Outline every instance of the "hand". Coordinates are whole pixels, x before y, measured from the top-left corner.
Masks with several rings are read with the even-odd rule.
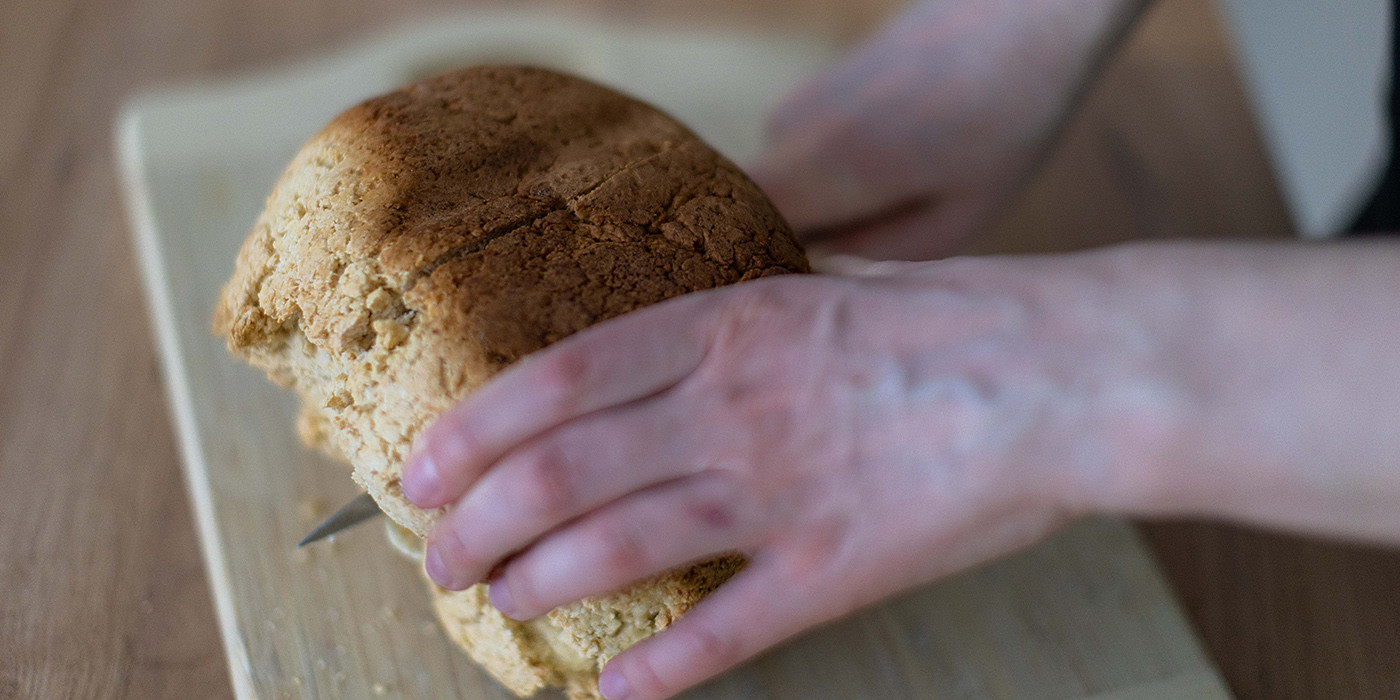
[[[770,120],[768,149],[749,171],[807,241],[824,240],[835,250],[882,259],[927,259],[947,255],[957,243],[988,222],[1022,182],[1054,138],[1068,110],[1144,4],[1143,0],[983,0],[972,3],[924,0],[904,11],[881,33],[836,66],[803,85],[781,103]]]
[[[498,609],[524,620],[574,600],[610,591],[657,572],[733,550],[751,557],[745,569],[665,631],[612,659],[599,680],[608,697],[657,698],[681,691],[801,631],[915,585],[1010,551],[1039,539],[1082,509],[1082,478],[1117,473],[1108,467],[1135,456],[1134,427],[1156,420],[1151,388],[1137,389],[1129,343],[1136,327],[1117,314],[1104,256],[1082,255],[1059,259],[969,260],[881,266],[879,275],[860,277],[793,276],[759,281],[679,298],[590,328],[515,364],[441,418],[423,437],[404,474],[403,491],[421,507],[451,506],[428,538],[426,569],[439,584],[459,590],[495,572],[489,591]]]

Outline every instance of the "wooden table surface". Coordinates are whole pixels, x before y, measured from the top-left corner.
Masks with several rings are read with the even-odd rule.
[[[111,122],[122,97],[141,87],[207,78],[305,56],[423,12],[429,3],[355,1],[195,3],[178,0],[59,0],[43,3],[8,2],[0,11],[0,534],[0,698],[223,697],[231,693],[193,529],[113,164]],[[1200,236],[1279,237],[1291,230],[1239,89],[1216,13],[1207,0],[1161,2],[1093,92],[1056,154],[1002,223],[978,244],[983,250],[1092,245],[1120,238]],[[1143,528],[1215,661],[1241,697],[1400,697],[1400,553],[1199,523],[1155,523]],[[706,5],[702,22],[805,29],[845,37],[857,36],[899,3],[804,0],[778,3],[726,0]],[[576,0],[569,5],[663,24],[694,21],[695,3],[684,0]],[[1043,233],[1034,240],[1013,238],[1030,228]]]

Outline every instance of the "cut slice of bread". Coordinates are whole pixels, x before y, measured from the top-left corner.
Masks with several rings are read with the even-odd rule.
[[[236,353],[303,397],[298,430],[306,441],[350,462],[354,477],[394,520],[422,537],[441,513],[413,507],[399,489],[400,472],[413,440],[433,419],[508,364],[592,324],[677,295],[771,275],[808,271],[807,262],[787,225],[752,181],[677,122],[649,106],[592,83],[538,69],[489,66],[447,73],[360,104],[343,113],[304,146],[278,181],[242,250],[217,307],[214,326]],[[448,632],[509,687],[521,694],[566,682],[580,695],[602,660],[668,623],[731,573],[737,563],[728,558],[638,585],[612,598],[567,606],[528,626],[501,623],[479,590],[436,596]]]

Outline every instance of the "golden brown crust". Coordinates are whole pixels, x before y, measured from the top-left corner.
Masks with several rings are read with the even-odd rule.
[[[759,190],[734,166],[673,120],[644,104],[585,81],[537,69],[489,67],[451,72],[362,103],[339,116],[301,149],[278,182],[242,251],[215,313],[215,331],[226,336],[230,349],[302,395],[304,407],[299,423],[304,440],[351,462],[357,480],[393,519],[422,537],[439,514],[411,506],[399,490],[399,472],[413,440],[436,416],[513,361],[592,324],[677,295],[769,275],[807,271],[807,264],[787,225]],[[585,630],[602,611],[570,606],[559,623]],[[664,587],[664,598],[683,608],[693,604],[691,588]],[[524,693],[528,675],[506,683]],[[503,656],[522,660],[504,640]]]
[[[452,72],[363,103],[338,117],[302,149],[279,181],[246,244],[216,312],[215,329],[227,337],[231,348],[307,398],[308,426],[319,425],[329,448],[352,460],[356,478],[394,519],[423,536],[436,514],[416,510],[398,491],[398,471],[413,437],[437,415],[508,363],[591,324],[683,293],[783,272],[806,271],[805,259],[780,215],[745,176],[678,123],[646,105],[587,82],[537,69],[496,67]]]

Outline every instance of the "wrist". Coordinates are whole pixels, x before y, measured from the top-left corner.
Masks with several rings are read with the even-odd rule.
[[[1053,453],[1063,454],[1056,492],[1070,511],[1080,513],[1134,514],[1150,511],[1179,496],[1183,449],[1190,448],[1194,410],[1180,367],[1172,361],[1182,343],[1190,341],[1188,286],[1179,283],[1169,246],[1136,244],[1044,258],[1046,273],[1032,286],[1040,304],[1055,314],[1050,337],[1036,340],[1068,397],[1066,416],[1047,441],[1061,440]]]
[[[1082,254],[1088,270],[1085,296],[1093,317],[1093,340],[1083,359],[1087,372],[1097,376],[1077,438],[1089,444],[1101,443],[1101,459],[1072,468],[1067,484],[1073,501],[1083,512],[1136,515],[1196,510],[1200,480],[1195,466],[1206,460],[1201,454],[1202,388],[1210,386],[1215,363],[1200,361],[1199,356],[1220,357],[1220,350],[1203,350],[1202,345],[1215,342],[1205,336],[1201,322],[1202,301],[1220,298],[1211,281],[1191,259],[1188,245],[1127,244]]]
[[[1264,489],[1293,450],[1275,427],[1292,408],[1278,386],[1290,368],[1268,355],[1272,336],[1284,331],[1272,309],[1283,290],[1266,285],[1268,264],[1260,259],[1267,249],[1231,244],[1141,243],[1114,247],[1085,254],[1092,281],[1089,303],[1099,323],[1091,363],[1099,366],[1082,439],[1104,442],[1104,459],[1074,473],[1073,489],[1085,511],[1141,516],[1232,513],[1240,510],[1242,501]]]
[[[1386,340],[1400,336],[1394,304],[1400,293],[1394,272],[1400,253],[1395,246],[1200,244],[1136,244],[1102,252],[1120,271],[1117,313],[1130,333],[1143,340],[1128,374],[1134,383],[1154,387],[1160,399],[1139,425],[1118,426],[1124,457],[1109,466],[1108,488],[1089,491],[1094,509],[1137,515],[1203,515],[1296,529],[1392,539],[1400,538],[1400,478],[1400,433],[1394,426],[1395,396],[1400,395],[1400,358]]]
[[[927,302],[934,337],[919,338],[940,365],[949,365],[971,385],[973,424],[988,434],[964,451],[987,469],[986,494],[1055,506],[1071,513],[1103,512],[1130,515],[1203,515],[1334,534],[1400,541],[1400,431],[1395,429],[1396,396],[1400,396],[1400,354],[1394,351],[1400,320],[1393,309],[1400,296],[1400,245],[1289,245],[1156,243],[1122,246],[1088,253],[1037,257],[950,260],[915,271],[955,304]],[[946,413],[924,417],[930,426],[948,422]]]

